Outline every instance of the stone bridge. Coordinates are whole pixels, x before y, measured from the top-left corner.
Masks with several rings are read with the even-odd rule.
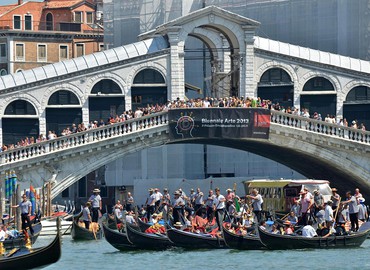
[[[89,130],[11,150],[0,153],[0,167],[2,171],[16,170],[22,188],[28,188],[31,182],[38,187],[49,181],[52,183],[52,198],[87,174],[112,161],[127,154],[147,148],[163,145],[169,143],[201,143],[219,145],[247,151],[275,160],[303,174],[308,178],[329,180],[334,185],[343,191],[357,186],[363,190],[365,194],[370,192],[370,132],[340,126],[276,111],[271,111],[271,117],[270,136],[268,140],[258,139],[221,139],[197,138],[174,141],[170,141],[169,135],[168,112],[163,112],[148,116]]]

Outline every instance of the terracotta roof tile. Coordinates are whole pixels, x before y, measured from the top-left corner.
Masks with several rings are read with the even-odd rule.
[[[8,5],[0,6],[0,16],[3,15],[3,14],[17,6],[17,4],[10,4],[12,5]]]
[[[49,1],[46,7],[44,8],[51,8],[49,9],[60,8],[68,8],[77,4],[81,2],[83,2],[83,0],[70,0],[66,1]]]

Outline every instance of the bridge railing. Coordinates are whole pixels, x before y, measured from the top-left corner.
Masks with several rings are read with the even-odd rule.
[[[166,125],[168,122],[168,115],[166,111],[158,113],[113,124],[106,125],[101,127],[91,129],[81,132],[75,133],[58,138],[37,143],[26,146],[5,151],[0,153],[0,164],[4,164],[12,162],[25,160],[29,158],[33,158],[54,152],[88,144],[109,139],[142,130],[161,125]]]
[[[272,110],[271,113],[271,122],[283,125],[306,130],[322,134],[331,135],[329,136],[345,139],[352,140],[363,143],[370,144],[370,132],[348,127],[341,126],[337,124],[327,123],[327,122],[294,115]]]

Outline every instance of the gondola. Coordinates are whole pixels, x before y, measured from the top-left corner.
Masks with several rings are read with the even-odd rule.
[[[105,238],[109,244],[110,244],[117,249],[122,251],[134,249],[138,248],[130,242],[127,237],[126,233],[119,232],[110,228],[109,227],[104,221],[102,225]]]
[[[25,244],[25,238],[23,234],[20,234],[20,235],[12,239],[6,239],[3,243],[5,249],[10,249],[23,247]],[[30,238],[31,242],[31,244],[34,244],[39,236],[42,229],[42,224],[39,222],[35,224],[32,224],[32,227],[34,231],[33,236],[30,232],[28,227],[27,232]]]
[[[228,230],[227,230],[224,226],[223,231],[224,240],[227,246],[234,249],[245,250],[255,250],[266,249],[265,245],[261,242],[259,237],[258,236],[248,235],[244,235],[244,236],[233,233]]]
[[[221,248],[227,248],[224,239],[219,237],[212,237],[206,234],[199,234],[185,231],[174,228],[167,229],[167,235],[171,242],[176,246],[193,249],[214,248],[218,249]]]
[[[310,238],[297,235],[285,235],[273,234],[259,228],[258,229],[259,235],[262,242],[269,249],[275,250],[290,249],[296,249],[319,248],[323,249],[340,248],[359,247],[366,239],[370,232],[370,228],[363,229],[358,232],[347,235],[337,236],[330,236],[326,238],[320,237],[314,237]]]
[[[16,269],[19,270],[28,269],[45,266],[54,263],[58,261],[61,256],[61,234],[59,230],[54,240],[47,246],[39,248],[33,249],[28,249],[25,247],[13,250],[9,253],[3,256],[0,256],[0,270],[12,270]]]
[[[102,238],[102,230],[99,226],[99,229],[95,232],[89,230],[84,227],[81,227],[78,223],[78,219],[75,219],[72,224],[71,235],[73,240],[97,240]]]
[[[172,244],[166,235],[149,234],[136,230],[131,224],[127,223],[126,224],[127,238],[131,243],[141,249],[162,250],[163,250],[171,246],[172,246]]]
[[[153,225],[152,223],[148,223],[144,222],[141,218],[137,218],[137,222],[139,226],[140,230],[140,231],[144,232],[152,225]]]

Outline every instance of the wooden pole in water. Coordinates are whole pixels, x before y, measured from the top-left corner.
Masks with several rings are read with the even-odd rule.
[[[51,182],[48,182],[47,196],[48,208],[48,216],[51,216],[51,204],[52,206],[51,201]]]
[[[42,203],[41,207],[43,216],[47,215],[46,214],[45,209],[45,187],[43,183],[41,190],[42,192],[41,204]]]
[[[18,231],[21,231],[22,230],[21,221],[21,210],[18,206],[15,210],[16,210],[17,213],[18,211],[17,218],[17,225]],[[21,185],[17,184],[16,189],[16,195],[14,196],[16,201],[15,203],[17,204],[17,202],[21,202],[21,193],[20,186]]]

